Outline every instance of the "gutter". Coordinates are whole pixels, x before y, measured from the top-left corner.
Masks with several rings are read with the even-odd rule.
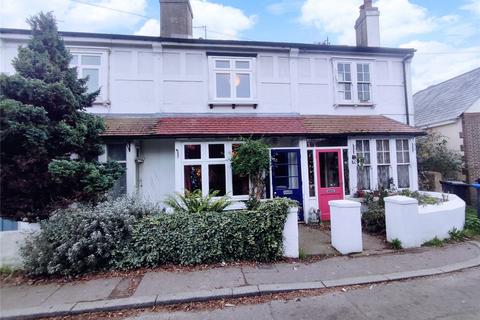
[[[410,125],[409,115],[409,111],[408,92],[407,84],[406,69],[406,61],[412,58],[413,56],[413,54],[409,54],[405,56],[405,57],[402,61],[403,69],[402,67],[403,72],[404,90],[405,109],[406,119],[406,124],[409,125]]]

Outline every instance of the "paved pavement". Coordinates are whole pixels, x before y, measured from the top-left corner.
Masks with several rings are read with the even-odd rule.
[[[58,315],[103,310],[116,310],[124,308],[165,304],[262,294],[274,292],[321,288],[383,281],[442,273],[480,265],[480,244],[471,242],[440,248],[423,248],[402,253],[351,257],[338,256],[313,263],[294,263],[262,264],[255,267],[225,267],[193,272],[147,272],[131,297],[117,298],[113,293],[119,290],[129,280],[118,277],[65,284],[49,284],[45,285],[6,287],[0,288],[0,318],[19,316],[33,317],[41,315]]]
[[[331,246],[331,236],[330,231],[324,230],[306,225],[307,224],[299,224],[299,248],[307,255],[322,255],[331,256],[340,254]],[[389,248],[388,247],[387,243],[379,237],[372,236],[366,233],[362,233],[363,247],[363,252],[365,253],[382,251]]]
[[[426,279],[425,278],[370,286],[345,292],[339,291],[318,296],[288,300],[278,300],[267,303],[252,305],[244,305],[215,310],[194,312],[154,313],[147,312],[127,320],[155,320],[228,319],[245,320],[256,319],[276,320],[289,319],[332,319],[355,320],[374,319],[425,320],[435,319],[476,320],[480,319],[480,267],[460,272]]]

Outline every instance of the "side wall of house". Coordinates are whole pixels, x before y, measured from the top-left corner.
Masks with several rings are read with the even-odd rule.
[[[462,119],[456,119],[455,121],[450,123],[439,126],[433,127],[428,129],[428,131],[435,132],[447,137],[447,147],[452,150],[458,151],[459,152],[463,152],[463,147],[464,142],[462,136],[463,136]]]
[[[469,110],[463,114],[463,129],[464,139],[465,161],[467,172],[467,182],[472,183],[476,182],[477,179],[480,179],[480,112],[471,112]],[[470,193],[471,205],[476,205],[477,193],[473,188],[470,188],[471,194]],[[471,108],[475,111],[477,110]]]

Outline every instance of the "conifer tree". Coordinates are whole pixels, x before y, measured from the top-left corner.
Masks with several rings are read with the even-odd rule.
[[[0,75],[1,177],[1,216],[22,219],[46,218],[51,210],[78,201],[99,201],[122,174],[122,168],[116,162],[98,163],[98,156],[103,153],[100,134],[105,130],[103,118],[85,112],[98,97],[99,91],[88,93],[87,86],[87,79],[78,79],[76,69],[69,66],[72,57],[59,35],[56,22],[52,13],[41,13],[27,20],[32,30],[32,36],[27,45],[19,48],[17,57],[12,62],[17,73],[9,76],[4,74]]]

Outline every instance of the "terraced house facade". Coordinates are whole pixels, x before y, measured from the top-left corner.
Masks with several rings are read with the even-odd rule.
[[[117,184],[116,193],[138,193],[152,200],[160,200],[174,191],[201,189],[204,194],[216,189],[238,201],[248,199],[249,179],[237,176],[231,171],[230,158],[242,137],[263,137],[271,146],[272,166],[268,176],[265,197],[288,196],[301,202],[299,219],[307,221],[310,213],[320,210],[324,220],[329,218],[328,200],[353,196],[356,191],[391,187],[417,189],[415,137],[423,132],[414,128],[410,68],[414,49],[380,48],[379,11],[367,0],[360,8],[360,15],[356,22],[357,46],[352,46],[246,41],[192,39],[192,11],[188,0],[160,0],[161,14],[161,37],[156,37],[68,32],[61,33],[73,56],[72,66],[76,66],[80,77],[89,76],[88,85],[91,90],[101,89],[101,94],[90,111],[104,116],[108,127],[105,134],[106,152],[102,160],[111,159],[119,161],[126,167],[126,173]],[[16,54],[18,46],[24,44],[30,35],[26,30],[2,29],[0,33],[1,49],[0,72],[13,73],[11,61]]]

